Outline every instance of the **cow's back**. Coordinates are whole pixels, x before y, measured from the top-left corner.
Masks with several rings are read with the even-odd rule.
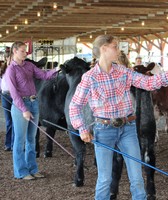
[[[64,112],[65,100],[67,92],[69,87],[66,80],[65,76],[61,73],[58,73],[60,74],[56,77],[52,79],[46,81],[42,81],[41,84],[38,89],[39,106],[40,110],[40,123],[45,126],[49,126],[48,124],[44,124],[43,119],[45,119],[49,121],[54,123],[58,121],[60,118],[64,116]]]

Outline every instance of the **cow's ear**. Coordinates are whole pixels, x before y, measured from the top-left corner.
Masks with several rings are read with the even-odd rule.
[[[60,68],[62,71],[62,72],[66,74],[69,73],[70,70],[69,69],[67,65],[63,64],[62,65],[61,63]]]
[[[147,67],[148,71],[150,71],[155,67],[155,63],[153,62],[152,62],[148,64]]]
[[[44,57],[38,61],[36,66],[40,68],[44,67],[46,64],[48,59],[46,58],[48,57]]]

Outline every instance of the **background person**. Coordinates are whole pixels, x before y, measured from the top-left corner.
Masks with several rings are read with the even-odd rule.
[[[128,68],[131,68],[131,65],[129,59],[128,60],[126,53],[125,55],[124,51],[120,51],[120,53],[118,57],[118,60],[119,64],[124,65]]]
[[[162,86],[168,86],[168,72],[157,75],[151,76],[150,77],[136,72],[124,66],[116,64],[119,55],[118,42],[115,38],[110,35],[100,35],[95,40],[93,44],[93,55],[98,58],[98,61],[94,67],[83,75],[81,81],[77,87],[69,107],[69,113],[71,122],[74,128],[79,130],[81,139],[85,142],[89,142],[93,139],[92,135],[84,122],[83,113],[82,109],[84,105],[89,104],[95,118],[95,122],[93,130],[94,132],[94,138],[97,143],[102,143],[112,148],[116,146],[123,152],[137,159],[141,160],[140,148],[137,134],[134,109],[132,104],[130,92],[131,85],[147,90],[154,90],[159,88]],[[98,172],[98,176],[96,185],[95,200],[110,200],[110,190],[112,179],[113,153],[114,152],[95,143],[95,150]],[[130,183],[130,189],[133,200],[145,200],[147,199],[144,187],[144,181],[142,175],[142,168],[141,164],[124,156]]]
[[[138,65],[142,65],[142,57],[138,55],[135,60],[135,66]]]
[[[14,177],[19,179],[32,180],[36,178],[42,178],[45,176],[38,172],[38,168],[36,160],[35,139],[37,128],[33,123],[38,124],[39,116],[39,109],[38,100],[36,94],[36,90],[34,82],[34,78],[47,80],[55,76],[56,70],[54,69],[47,71],[42,70],[38,68],[33,64],[29,62],[25,61],[27,55],[26,50],[26,46],[22,41],[18,41],[12,44],[11,51],[11,60],[9,65],[6,71],[6,76],[9,86],[10,93],[13,100],[13,104],[11,110],[12,117],[13,121],[15,135],[14,139],[13,152],[13,157]],[[32,124],[31,119],[33,122]]]
[[[6,80],[5,72],[9,63],[10,55],[10,50],[11,49],[7,48],[5,54],[4,53],[5,62],[1,64],[1,99],[2,106],[4,109],[5,122],[6,130],[5,141],[5,145],[4,150],[6,151],[10,151],[14,148],[13,147],[14,131],[12,119],[11,113],[12,99],[10,95],[8,84]]]

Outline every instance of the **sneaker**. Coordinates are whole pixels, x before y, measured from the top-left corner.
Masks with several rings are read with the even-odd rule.
[[[28,175],[24,177],[21,179],[26,180],[34,180],[36,178],[31,175]]]
[[[42,178],[46,177],[42,174],[38,172],[38,173],[31,175],[35,178]]]
[[[11,151],[13,150],[9,147],[5,147],[4,150],[5,151]]]

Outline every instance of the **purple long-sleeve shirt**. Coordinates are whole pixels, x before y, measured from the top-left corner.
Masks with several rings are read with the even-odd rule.
[[[36,67],[35,65],[30,62],[26,61],[23,61],[22,65],[18,65],[15,61],[12,61],[10,65],[8,67],[6,71],[6,78],[9,88],[11,96],[15,105],[23,112],[27,111],[27,109],[25,106],[23,99],[23,97],[34,95],[36,95],[36,90],[34,82],[34,78],[40,79],[47,80],[51,78],[57,73],[56,70],[57,69],[48,70],[50,71],[45,71]]]

